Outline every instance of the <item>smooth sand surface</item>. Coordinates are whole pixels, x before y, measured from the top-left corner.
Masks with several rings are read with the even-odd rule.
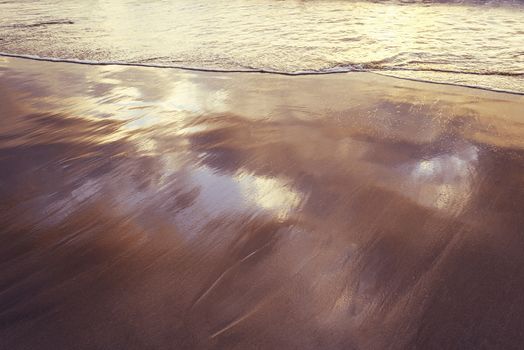
[[[524,97],[464,88],[411,82],[364,73],[293,77],[264,74],[231,74],[199,73],[165,69],[81,65],[0,58],[0,349],[518,349],[524,341]]]

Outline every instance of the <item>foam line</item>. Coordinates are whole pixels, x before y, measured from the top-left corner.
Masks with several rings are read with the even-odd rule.
[[[345,74],[355,72],[365,72],[402,80],[453,86],[470,88],[501,93],[506,93],[524,96],[524,92],[491,88],[474,85],[435,81],[416,78],[401,77],[383,72],[392,71],[427,71],[451,73],[462,74],[490,75],[501,75],[524,76],[524,73],[517,73],[485,74],[474,72],[467,72],[440,70],[406,69],[399,68],[393,69],[382,69],[382,73],[376,68],[363,68],[350,66],[333,68],[328,70],[320,71],[305,71],[287,72],[259,69],[228,69],[200,68],[184,66],[147,63],[124,62],[118,61],[99,61],[45,57],[41,57],[36,55],[16,54],[0,52],[0,57],[7,57],[34,60],[38,61],[55,62],[99,66],[124,66],[153,68],[174,69],[189,71],[223,73],[258,73],[291,76],[321,75],[334,74]]]

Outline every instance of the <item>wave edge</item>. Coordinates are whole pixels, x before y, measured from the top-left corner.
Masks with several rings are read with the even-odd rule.
[[[465,72],[449,70],[411,69],[398,68],[392,69],[366,68],[366,64],[344,65],[339,65],[329,68],[321,70],[309,70],[289,72],[273,70],[251,68],[241,69],[231,69],[207,68],[165,64],[115,61],[104,61],[73,59],[67,58],[43,57],[37,55],[19,54],[0,52],[0,57],[6,57],[58,63],[65,63],[98,66],[124,66],[153,68],[174,69],[199,72],[220,73],[256,73],[292,76],[320,75],[337,74],[345,74],[355,72],[364,72],[404,80],[427,83],[470,88],[494,92],[511,94],[524,96],[524,92],[518,91],[492,88],[475,85],[454,83],[450,82],[442,82],[425,79],[402,77],[389,74],[386,72],[403,71],[417,71],[436,72],[454,74],[490,75],[513,76],[524,76],[524,73],[506,74],[484,74],[480,72]]]

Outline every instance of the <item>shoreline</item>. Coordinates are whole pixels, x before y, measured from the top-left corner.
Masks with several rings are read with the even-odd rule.
[[[182,71],[122,66],[79,65],[0,57],[0,286],[0,340],[9,349],[47,348],[206,349],[298,348],[303,349],[369,349],[517,347],[524,342],[521,326],[523,319],[524,213],[524,149],[523,96],[390,78],[364,72],[289,77],[280,75]]]
[[[4,57],[56,63],[64,63],[97,66],[116,66],[171,69],[185,71],[208,73],[247,73],[272,74],[292,77],[297,76],[307,76],[340,74],[359,73],[368,73],[401,80],[441,85],[469,88],[493,92],[524,96],[524,91],[517,91],[492,88],[475,85],[435,81],[423,79],[404,77],[392,75],[386,72],[380,72],[373,69],[320,71],[286,72],[258,69],[248,69],[244,70],[228,69],[212,69],[182,66],[172,65],[166,65],[150,63],[135,63],[115,61],[95,61],[75,59],[45,57],[41,57],[36,55],[20,54],[15,54],[4,52],[0,52],[0,57]],[[437,71],[435,73],[478,75],[484,75],[481,73],[472,73],[448,71]],[[409,72],[409,70],[397,70],[400,72]]]

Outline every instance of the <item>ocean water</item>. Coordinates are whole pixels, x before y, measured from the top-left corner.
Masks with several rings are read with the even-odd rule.
[[[403,77],[524,93],[524,3],[515,1],[467,2],[438,2],[344,1],[204,0],[144,1],[126,0],[86,1],[45,0],[11,1],[0,1],[0,52],[18,55],[32,55],[46,58],[170,66],[218,70],[265,71],[295,74],[345,72],[366,70]]]

